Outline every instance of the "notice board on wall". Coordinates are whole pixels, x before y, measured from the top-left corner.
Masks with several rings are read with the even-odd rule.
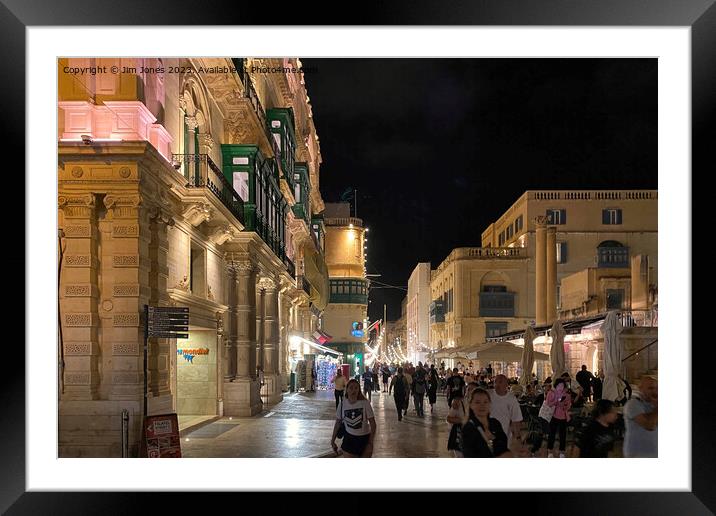
[[[144,438],[144,447],[146,451],[146,457],[151,458],[181,458],[181,448],[177,414],[166,414],[162,415],[147,416],[144,420],[143,430]]]

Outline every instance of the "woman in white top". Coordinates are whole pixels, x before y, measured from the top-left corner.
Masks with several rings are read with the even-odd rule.
[[[377,427],[372,407],[369,401],[362,395],[359,382],[352,378],[346,385],[345,394],[338,407],[331,442],[332,449],[337,453],[337,446],[335,440],[342,423],[345,428],[341,448],[345,458],[372,457],[374,439],[377,432]]]

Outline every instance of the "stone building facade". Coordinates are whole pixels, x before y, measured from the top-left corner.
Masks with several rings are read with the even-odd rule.
[[[121,420],[123,408],[129,412],[129,456],[138,454],[145,376],[148,390],[148,414],[177,413],[182,418],[221,416],[250,416],[281,400],[289,381],[288,336],[311,333],[328,300],[328,276],[320,273],[324,253],[312,229],[312,219],[324,209],[319,189],[321,153],[306,88],[298,59],[140,59],[59,59],[58,149],[58,223],[60,251],[60,348],[59,453],[61,457],[121,457]],[[143,361],[144,305],[189,307],[189,339],[149,339],[146,376]],[[118,66],[122,73],[79,76],[62,72],[68,66]],[[254,64],[284,71],[277,73],[253,73]],[[259,385],[257,366],[263,368],[264,386]]]

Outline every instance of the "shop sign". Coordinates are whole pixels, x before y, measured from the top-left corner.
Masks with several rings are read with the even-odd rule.
[[[149,416],[144,419],[144,433],[146,452],[148,458],[181,458],[181,448],[177,414],[166,414],[162,415]]]
[[[177,349],[177,355],[182,355],[187,362],[193,363],[193,358],[198,355],[209,355],[209,348],[198,348],[196,349]]]

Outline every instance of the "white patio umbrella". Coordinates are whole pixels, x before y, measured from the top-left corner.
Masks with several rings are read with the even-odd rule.
[[[522,373],[519,380],[520,385],[525,386],[528,384],[531,378],[531,374],[534,363],[534,349],[533,342],[536,336],[532,326],[527,326],[524,337],[524,346],[522,354],[521,363]]]
[[[601,331],[604,339],[604,370],[605,376],[603,384],[602,398],[612,401],[623,398],[620,387],[622,383],[617,376],[621,374],[622,358],[622,345],[619,335],[622,330],[622,326],[617,317],[616,311],[612,311],[607,314],[604,322],[601,327]]]
[[[552,343],[550,353],[550,362],[552,369],[553,381],[560,377],[566,370],[564,347],[564,343],[565,331],[560,321],[558,320],[553,323],[551,330]]]

